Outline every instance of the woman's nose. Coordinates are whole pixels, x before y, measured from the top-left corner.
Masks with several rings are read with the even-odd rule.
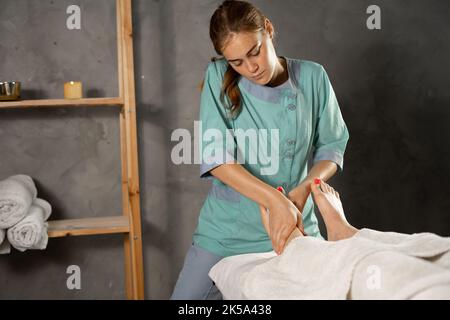
[[[256,73],[258,70],[258,65],[254,63],[250,62],[247,62],[247,68],[250,73]]]

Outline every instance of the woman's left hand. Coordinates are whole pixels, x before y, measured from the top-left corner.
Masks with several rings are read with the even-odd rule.
[[[306,181],[304,181],[295,188],[290,191],[288,195],[288,197],[294,204],[298,209],[301,215],[297,217],[297,226],[304,234],[304,228],[302,219],[301,214],[302,213],[307,199],[311,192],[310,183]]]

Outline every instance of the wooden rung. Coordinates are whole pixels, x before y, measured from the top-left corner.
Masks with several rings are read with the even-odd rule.
[[[58,107],[62,106],[71,107],[84,106],[88,107],[103,106],[115,106],[113,105],[123,106],[123,99],[116,97],[111,98],[94,98],[72,99],[45,99],[29,100],[7,101],[0,101],[0,109],[5,108],[16,108],[39,107]]]
[[[48,236],[51,237],[80,236],[85,235],[108,234],[121,233],[126,233],[130,231],[128,216],[113,216],[110,217],[85,218],[81,219],[59,220],[49,221],[48,232]]]

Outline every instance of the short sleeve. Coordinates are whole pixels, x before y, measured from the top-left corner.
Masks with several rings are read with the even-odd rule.
[[[343,171],[344,154],[349,136],[347,128],[342,116],[336,96],[327,74],[322,65],[319,78],[318,89],[318,97],[319,111],[318,113],[319,117],[316,123],[316,127],[314,139],[314,145],[315,149],[313,159],[314,164],[322,160],[329,160],[335,162],[338,166],[339,170]]]
[[[236,146],[231,124],[232,120],[220,99],[223,75],[224,71],[221,69],[220,60],[209,64],[206,72],[200,100],[200,119],[201,135],[196,139],[199,139],[200,169],[200,178],[211,178],[210,171],[219,166],[226,163],[235,162]]]

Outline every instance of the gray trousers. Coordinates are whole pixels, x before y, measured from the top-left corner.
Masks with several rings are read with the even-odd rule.
[[[186,255],[183,267],[180,273],[170,300],[222,300],[222,295],[208,275],[211,268],[219,261],[223,258],[192,244]]]

